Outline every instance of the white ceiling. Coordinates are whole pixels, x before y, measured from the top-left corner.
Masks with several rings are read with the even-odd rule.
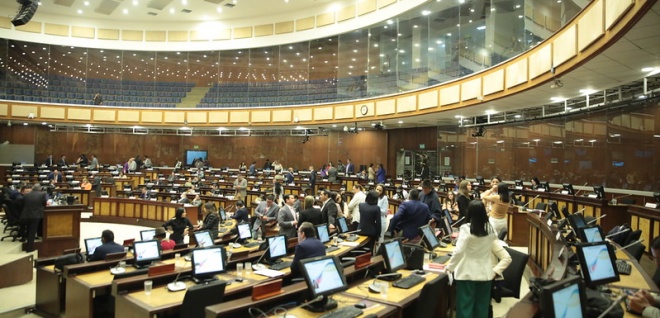
[[[301,16],[308,16],[326,12],[333,8],[341,8],[359,2],[355,0],[213,0],[42,0],[36,14],[45,14],[54,15],[64,19],[71,17],[79,18],[82,16],[88,19],[139,22],[189,22],[210,21],[222,21],[252,19],[257,21],[265,17],[282,15]],[[0,12],[5,12],[10,15],[18,10],[19,4],[12,0],[1,0],[0,5]]]

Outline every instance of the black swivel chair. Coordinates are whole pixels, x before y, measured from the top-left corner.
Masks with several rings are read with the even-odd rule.
[[[638,262],[640,261],[642,256],[644,253],[646,247],[640,242],[637,243],[632,245],[626,249],[637,261]]]
[[[180,311],[179,317],[198,318],[205,318],[205,307],[221,303],[223,299],[226,285],[225,281],[220,280],[203,285],[197,285],[189,287],[185,295]]]
[[[636,230],[631,232],[630,233],[625,241],[622,246],[626,246],[640,239],[642,230]]]
[[[519,299],[520,295],[520,288],[521,282],[529,257],[529,255],[507,247],[504,248],[508,252],[512,259],[512,263],[506,268],[502,274],[504,279],[499,285],[493,296],[498,303],[501,297],[511,297]]]
[[[546,211],[547,209],[547,204],[543,202],[538,202],[535,207],[536,210],[541,210]]]
[[[7,222],[4,228],[3,233],[9,232],[9,234],[1,238],[0,241],[4,241],[5,238],[12,238],[12,242],[16,241],[21,235],[20,216],[20,212],[11,201],[9,204],[3,204],[2,208],[5,212],[7,218]]]
[[[508,231],[509,230],[505,229],[498,234],[498,239],[504,241],[507,237]]]
[[[438,310],[439,303],[438,302],[439,296],[442,291],[443,284],[442,284],[443,276],[439,276],[425,284],[421,291],[410,317],[421,318],[431,318],[443,316]]]

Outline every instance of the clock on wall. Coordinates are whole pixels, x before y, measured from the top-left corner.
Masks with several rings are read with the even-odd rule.
[[[362,115],[367,115],[368,111],[368,109],[367,105],[363,105],[360,110]]]

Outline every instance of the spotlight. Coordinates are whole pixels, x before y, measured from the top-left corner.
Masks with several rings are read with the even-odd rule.
[[[554,79],[553,83],[550,87],[550,88],[555,89],[563,87],[564,84],[558,79]]]
[[[385,130],[387,126],[383,125],[382,121],[380,122],[373,125],[374,129],[379,130]]]

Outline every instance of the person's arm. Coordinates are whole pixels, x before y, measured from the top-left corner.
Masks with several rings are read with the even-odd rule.
[[[446,266],[446,272],[454,272],[457,265],[462,259],[465,255],[464,244],[466,238],[469,234],[469,226],[465,225],[462,225],[457,239],[456,246],[453,251],[452,255]]]
[[[390,222],[389,229],[388,227],[387,231],[392,232],[395,230],[397,230],[398,224],[400,220],[406,212],[407,211],[406,206],[407,205],[401,204],[398,209],[394,216],[392,218]]]
[[[512,260],[511,256],[509,254],[502,246],[497,240],[493,240],[492,244],[492,248],[493,254],[495,254],[500,261],[494,266],[493,271],[497,276],[502,276],[503,271],[511,264]]]
[[[386,196],[380,199],[379,198],[378,205],[379,207],[381,212],[381,216],[386,215],[387,215],[389,205],[389,201],[388,201]]]
[[[499,202],[500,198],[499,194],[494,194],[484,195],[486,191],[487,192],[490,190],[486,190],[481,196],[482,200],[487,201],[493,203]]]

